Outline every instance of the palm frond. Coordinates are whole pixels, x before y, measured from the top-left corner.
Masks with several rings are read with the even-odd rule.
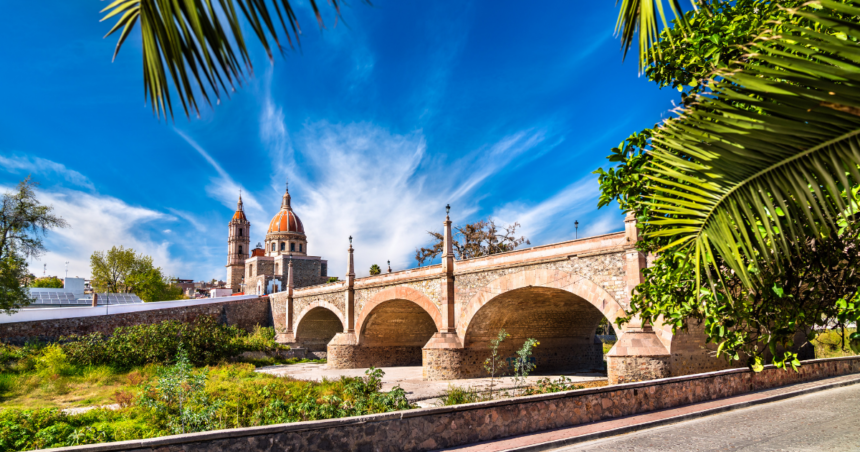
[[[639,51],[638,60],[640,72],[649,60],[648,56],[649,52],[660,51],[653,44],[659,40],[660,28],[660,22],[664,28],[669,26],[662,0],[621,0],[621,5],[615,29],[615,34],[620,36],[623,55],[626,56],[636,37]],[[681,21],[682,27],[686,24],[679,0],[667,0],[673,14]],[[691,0],[692,7],[696,8],[696,0]]]
[[[677,118],[666,122],[653,137],[653,163],[647,170],[653,189],[652,205],[658,228],[651,235],[668,237],[674,246],[689,248],[707,272],[715,252],[750,288],[759,287],[756,268],[791,266],[792,257],[837,232],[839,221],[857,212],[856,204],[844,194],[860,183],[860,26],[835,13],[836,9],[845,17],[860,17],[860,1],[848,0],[843,3],[821,0],[822,10],[790,10],[815,25],[810,26],[782,23],[782,35],[767,32],[749,46],[748,60],[718,72],[710,84],[711,92],[701,96]]]
[[[118,18],[106,37],[119,32],[114,58],[139,21],[143,48],[144,94],[157,116],[173,114],[172,91],[179,99],[187,117],[192,110],[199,115],[199,98],[211,105],[211,96],[218,100],[239,85],[245,75],[253,70],[240,20],[238,9],[271,59],[273,46],[280,52],[284,49],[278,29],[282,32],[289,48],[299,44],[300,28],[296,14],[288,0],[116,0],[101,11],[106,15],[101,20]],[[319,25],[323,27],[323,20],[316,0],[309,0]],[[338,17],[340,13],[338,0],[328,0]]]

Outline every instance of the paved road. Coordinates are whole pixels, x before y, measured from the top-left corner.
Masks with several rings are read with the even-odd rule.
[[[637,452],[666,451],[686,452],[691,451],[860,451],[860,385],[853,385],[717,415],[608,439],[588,442],[555,450],[561,452],[633,451]]]

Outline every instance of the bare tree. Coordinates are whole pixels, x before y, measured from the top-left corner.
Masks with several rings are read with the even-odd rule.
[[[513,250],[524,244],[529,245],[530,241],[523,236],[516,237],[516,229],[522,226],[517,222],[502,228],[498,227],[491,218],[462,226],[457,226],[453,228],[452,246],[457,259],[469,259]],[[444,247],[444,235],[437,232],[427,231],[436,241],[432,247],[416,249],[415,259],[421,267],[427,260],[432,260],[442,254]]]

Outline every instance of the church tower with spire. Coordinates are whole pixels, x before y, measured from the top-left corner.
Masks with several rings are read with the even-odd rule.
[[[237,209],[228,225],[228,253],[227,278],[228,288],[232,289],[233,294],[242,291],[241,286],[245,270],[245,262],[250,252],[250,229],[251,225],[244,214],[242,198],[240,193],[237,205]]]

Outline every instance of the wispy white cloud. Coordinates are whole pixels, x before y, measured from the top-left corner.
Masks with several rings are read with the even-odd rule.
[[[92,182],[85,176],[79,172],[68,168],[63,164],[42,158],[24,155],[10,155],[4,156],[0,155],[0,168],[8,172],[26,172],[35,174],[58,175],[68,182],[72,184],[90,189],[94,188]]]
[[[254,195],[240,184],[236,182],[210,154],[192,138],[182,131],[178,129],[174,129],[177,134],[181,137],[215,170],[217,177],[212,177],[209,184],[206,188],[207,195],[218,201],[225,206],[235,209],[238,196],[241,190],[245,210],[247,215],[253,220],[261,221],[264,216],[263,208]]]
[[[523,131],[501,139],[496,143],[477,150],[450,166],[435,166],[427,161],[427,143],[421,131],[398,135],[372,123],[334,124],[323,122],[307,124],[291,140],[282,123],[282,114],[270,105],[261,114],[261,136],[270,148],[274,173],[273,188],[279,188],[284,177],[289,177],[294,208],[305,224],[311,253],[330,260],[330,275],[340,275],[345,265],[347,239],[351,234],[355,239],[358,274],[365,274],[372,263],[382,265],[390,259],[394,269],[414,266],[413,249],[428,243],[427,230],[440,230],[446,203],[456,204],[456,217],[467,218],[478,209],[470,196],[483,182],[519,156],[538,147],[545,141],[543,132]],[[273,201],[270,216],[278,207]]]
[[[176,221],[174,217],[154,210],[130,205],[116,198],[70,190],[57,191],[37,190],[37,196],[41,203],[52,206],[56,214],[64,218],[69,224],[68,228],[52,230],[47,237],[47,253],[31,266],[31,271],[40,275],[36,270],[42,267],[42,263],[48,264],[48,274],[63,275],[64,263],[69,261],[69,275],[85,277],[90,276],[89,257],[95,251],[103,251],[119,245],[132,248],[141,253],[152,256],[155,262],[169,271],[178,270],[183,264],[173,259],[168,251],[169,243],[157,237],[152,237],[149,231],[149,226]]]
[[[534,243],[549,243],[572,239],[577,232],[573,222],[580,221],[581,228],[578,232],[579,238],[611,232],[621,228],[619,214],[608,212],[594,218],[594,207],[599,194],[596,176],[590,175],[569,185],[551,197],[534,205],[530,205],[518,202],[507,204],[499,208],[492,216],[502,224],[521,223],[520,231]]]

